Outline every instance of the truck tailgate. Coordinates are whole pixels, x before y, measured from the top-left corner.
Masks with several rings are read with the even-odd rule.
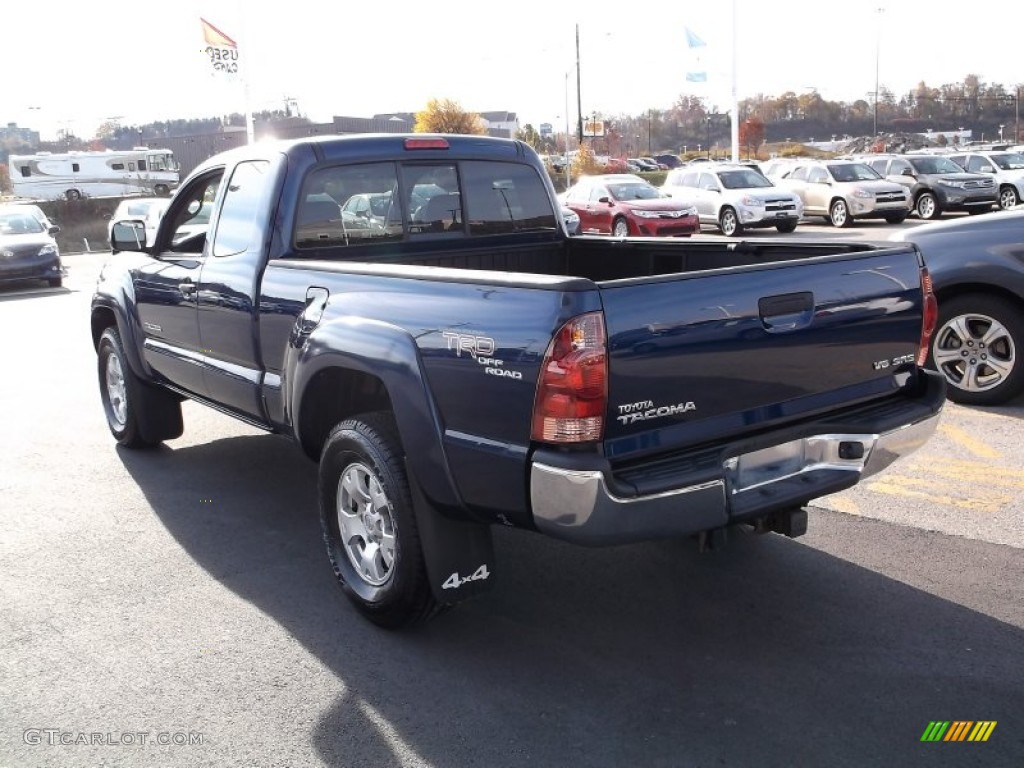
[[[914,372],[922,324],[922,299],[918,255],[913,248],[897,248],[657,277],[609,281],[600,284],[610,351],[605,451],[612,461],[727,439],[791,422],[840,406],[847,406],[896,392]]]

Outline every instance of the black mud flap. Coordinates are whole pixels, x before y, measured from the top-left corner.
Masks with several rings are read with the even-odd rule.
[[[430,505],[411,472],[407,473],[428,579],[435,598],[439,603],[454,604],[490,589],[495,577],[493,543],[490,525],[469,521],[455,520],[442,515]]]

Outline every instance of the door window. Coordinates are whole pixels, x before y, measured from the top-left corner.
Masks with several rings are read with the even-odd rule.
[[[169,248],[174,253],[202,254],[204,250],[212,212],[224,170],[218,169],[201,177],[179,192],[174,199],[173,208],[168,214],[172,222],[169,227],[172,234]]]
[[[809,170],[807,180],[812,183],[819,183],[828,181],[828,175],[825,169],[820,167],[814,167]]]

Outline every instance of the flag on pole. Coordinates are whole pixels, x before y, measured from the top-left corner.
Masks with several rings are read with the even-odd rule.
[[[705,42],[699,35],[687,27],[684,27],[685,37],[692,57],[690,70],[686,74],[686,81],[692,83],[707,83],[707,73],[701,61],[699,50],[705,47]]]
[[[202,28],[203,38],[206,45],[203,52],[209,57],[214,74],[237,75],[239,62],[238,47],[236,41],[204,19],[200,18]]]

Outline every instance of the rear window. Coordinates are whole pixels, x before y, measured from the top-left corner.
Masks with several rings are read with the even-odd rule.
[[[448,162],[440,163],[379,163],[324,167],[310,173],[303,186],[295,224],[295,246],[299,249],[360,245],[439,237],[480,236],[534,230],[560,229],[544,183],[532,167],[524,164],[481,161]]]

